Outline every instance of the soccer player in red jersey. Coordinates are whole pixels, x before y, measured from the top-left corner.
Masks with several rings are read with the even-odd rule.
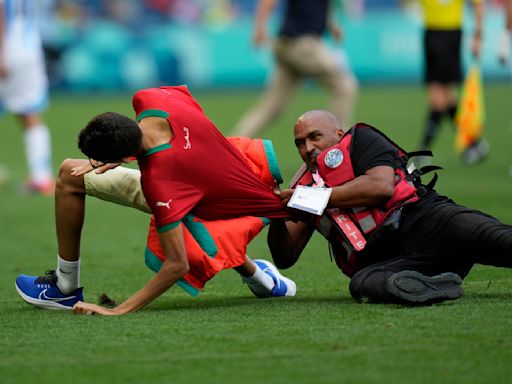
[[[96,116],[79,134],[79,147],[89,159],[90,164],[72,162],[72,174],[79,176],[95,167],[112,168],[111,164],[129,161],[134,156],[139,164],[142,189],[149,211],[153,213],[163,255],[163,262],[154,278],[135,294],[112,310],[82,301],[81,290],[74,299],[68,298],[78,289],[77,280],[66,286],[66,281],[72,280],[67,274],[77,275],[79,258],[79,225],[70,218],[63,218],[67,198],[83,199],[82,180],[78,184],[78,195],[66,194],[62,185],[60,201],[58,183],[56,200],[57,232],[59,243],[59,266],[54,275],[39,278],[23,275],[17,279],[17,290],[24,300],[38,306],[48,307],[46,284],[57,293],[62,293],[64,307],[72,307],[75,313],[112,315],[135,311],[158,297],[187,273],[190,269],[182,222],[190,214],[202,220],[222,220],[253,216],[272,219],[286,217],[279,197],[275,195],[272,188],[255,175],[240,152],[220,133],[185,87],[162,87],[139,91],[134,95],[133,104],[136,115],[136,122],[125,116],[110,112]],[[257,296],[294,296],[295,284],[280,274],[271,263],[254,263],[247,258],[239,271]],[[70,205],[77,207],[81,203],[75,200]],[[83,206],[80,218],[83,223]],[[251,286],[251,277],[256,279]]]
[[[142,90],[136,93],[133,100],[134,109],[141,126],[140,130],[134,125],[135,133],[142,132],[142,147],[135,153],[126,153],[120,152],[114,156],[121,156],[118,160],[129,155],[136,154],[141,172],[141,182],[144,193],[154,215],[159,228],[171,226],[192,210],[195,215],[205,220],[226,219],[246,215],[272,218],[284,216],[280,201],[268,186],[254,176],[237,149],[232,146],[207,117],[185,87],[165,87]],[[111,152],[100,147],[95,141],[105,142],[111,134],[103,129],[102,121],[111,117],[107,114],[99,116],[92,120],[81,136],[80,146],[84,153],[94,159],[102,158],[111,159]],[[104,133],[105,138],[95,138]]]

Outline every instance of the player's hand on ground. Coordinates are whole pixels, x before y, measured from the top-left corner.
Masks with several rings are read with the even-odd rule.
[[[116,315],[117,313],[112,309],[103,307],[95,304],[82,302],[80,301],[73,306],[72,310],[74,314],[91,315],[99,314],[100,315]]]

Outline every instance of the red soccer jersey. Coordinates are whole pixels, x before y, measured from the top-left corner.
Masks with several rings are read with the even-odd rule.
[[[206,116],[199,105],[193,98],[185,86],[152,88],[139,91],[133,97],[133,106],[139,122],[145,117],[154,116],[166,118],[171,125],[173,138],[170,143],[151,149],[138,158],[143,192],[156,220],[156,224],[161,232],[169,229],[189,212],[204,220],[216,220],[247,216],[274,218],[286,216],[279,198],[275,196],[270,187],[260,180],[251,170],[238,150],[231,145]]]

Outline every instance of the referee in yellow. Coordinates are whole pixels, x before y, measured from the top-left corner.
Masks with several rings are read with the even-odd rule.
[[[422,149],[430,149],[442,120],[446,115],[453,123],[457,107],[457,98],[454,87],[462,82],[462,73],[461,47],[462,39],[462,29],[464,14],[465,0],[420,0],[423,9],[424,27],[423,45],[425,60],[425,82],[427,86],[429,105],[427,121],[421,144]],[[484,0],[472,0],[475,24],[472,32],[471,49],[474,59],[479,59],[481,51],[481,44],[483,25]],[[485,158],[489,149],[488,144],[484,139],[476,142],[462,153],[462,161],[468,165],[479,162]]]

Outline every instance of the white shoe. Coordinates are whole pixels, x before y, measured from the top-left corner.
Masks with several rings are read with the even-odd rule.
[[[294,281],[288,278],[283,276],[272,263],[266,260],[262,259],[255,259],[254,262],[263,272],[271,277],[274,281],[275,285],[271,292],[270,296],[273,297],[295,296],[296,292],[296,285]]]

